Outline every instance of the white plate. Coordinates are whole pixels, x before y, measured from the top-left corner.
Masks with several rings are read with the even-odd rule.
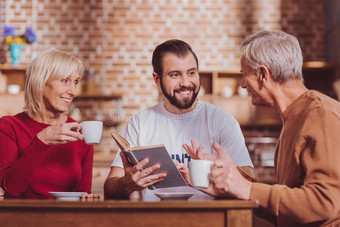
[[[80,200],[80,197],[86,193],[84,192],[49,192],[49,194],[50,194],[57,200],[72,201],[76,201]]]
[[[186,200],[190,198],[190,197],[194,195],[194,193],[192,192],[159,192],[154,194],[162,200]]]

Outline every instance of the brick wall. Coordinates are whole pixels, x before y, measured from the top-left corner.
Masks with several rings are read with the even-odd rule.
[[[121,104],[123,120],[132,114],[155,104],[158,99],[158,92],[152,79],[151,54],[156,45],[168,39],[175,38],[182,39],[191,44],[199,57],[201,70],[239,70],[239,46],[246,35],[264,29],[282,29],[297,36],[304,52],[305,60],[324,60],[324,45],[323,41],[324,25],[323,0],[282,1],[278,0],[224,0],[162,0],[158,1],[146,0],[14,0],[1,0],[2,4],[1,19],[2,24],[15,25],[19,33],[29,26],[33,27],[37,31],[38,41],[32,45],[25,47],[22,61],[28,63],[32,57],[44,50],[51,48],[56,48],[72,52],[84,60],[86,67],[94,70],[95,74],[94,78],[95,90],[106,94],[113,92],[120,92],[124,94]],[[103,104],[94,101],[86,104],[92,106],[93,116],[100,110],[102,114],[109,113],[118,105],[115,101],[110,101]],[[96,148],[106,154],[111,152],[112,143],[105,134],[103,143]]]
[[[298,1],[290,0],[286,0],[282,2],[281,10],[282,12],[282,18],[281,22],[282,26],[282,30],[286,31],[295,36],[298,37],[303,53],[304,61],[314,61],[318,60],[322,61],[325,60],[324,46],[325,28],[325,23],[324,0],[309,0]]]
[[[325,0],[325,46],[326,60],[340,64],[340,13],[339,15],[340,9],[340,2],[339,0],[333,1],[335,0]],[[340,70],[338,70],[338,74],[337,77],[340,78]]]

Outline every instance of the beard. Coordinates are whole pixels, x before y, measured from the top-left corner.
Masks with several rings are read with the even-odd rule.
[[[164,95],[169,101],[172,105],[180,109],[187,109],[191,107],[194,103],[198,95],[199,91],[199,88],[196,92],[196,86],[186,87],[182,87],[173,91],[173,95],[170,94],[165,90],[162,79],[160,81],[160,86],[162,91]],[[193,91],[193,94],[191,98],[189,97],[181,100],[176,97],[176,93],[179,92],[183,91],[184,90],[188,90]]]

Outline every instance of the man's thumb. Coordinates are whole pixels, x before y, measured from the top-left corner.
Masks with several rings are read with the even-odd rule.
[[[214,142],[213,145],[213,149],[216,151],[217,155],[217,159],[228,159],[228,154],[222,146],[221,146],[216,142]]]

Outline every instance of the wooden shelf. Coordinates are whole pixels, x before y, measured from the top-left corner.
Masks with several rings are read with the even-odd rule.
[[[0,64],[0,93],[6,93],[8,85],[15,84],[16,84],[20,86],[20,90],[23,91],[24,89],[25,84],[25,80],[26,74],[25,76],[26,69],[28,65],[24,64],[19,65],[18,67],[14,67],[10,64]]]
[[[3,98],[18,97],[22,98],[23,100],[24,96],[24,91],[19,91],[19,93],[15,94],[11,94],[7,92],[3,93],[0,94],[0,97]]]
[[[320,61],[310,61],[304,63],[303,66],[302,71],[306,87],[309,89],[317,90],[321,92],[334,98],[336,95],[333,89],[333,83],[337,77],[339,73],[339,68],[337,64],[328,62]],[[233,90],[233,94],[237,94],[237,90],[241,83],[242,79],[242,74],[238,71],[200,71],[201,80],[201,84],[204,89],[206,94],[221,95],[224,87],[227,86]]]
[[[201,73],[205,74],[209,73],[210,74],[222,74],[233,75],[237,75],[242,76],[241,72],[239,71],[227,71],[229,70],[221,71],[206,71],[202,70],[201,72],[200,70],[200,75]]]
[[[232,90],[234,95],[235,94],[237,93],[237,90],[241,83],[242,78],[242,74],[238,71],[201,71],[200,73],[201,81],[201,85],[202,85],[204,89],[206,94],[221,95],[222,91],[225,86],[229,86]]]
[[[121,99],[123,95],[122,93],[113,93],[108,95],[102,94],[82,94],[75,97],[75,101],[80,100],[89,100],[87,99],[98,100],[106,101],[110,100]]]
[[[235,100],[239,102],[246,101],[250,101],[250,96],[247,95],[247,96],[234,95],[231,97],[225,97],[221,95],[207,94],[206,94],[202,96],[201,99],[207,101],[207,102],[222,101]]]
[[[338,73],[338,67],[336,64],[327,62],[318,61],[315,61],[311,62],[305,62],[302,69],[303,77],[305,82],[305,86],[309,89],[317,90],[331,97],[336,98],[336,94],[334,90],[333,89],[333,84],[337,77]]]
[[[74,107],[77,108],[82,109],[84,113],[83,113],[81,117],[81,121],[91,120],[96,119],[95,113],[94,115],[91,110],[89,114],[88,110],[94,108],[91,106],[95,100],[99,105],[99,109],[103,109],[102,105],[105,105],[104,102],[110,101],[114,100],[116,103],[115,111],[113,116],[108,115],[104,113],[101,113],[101,119],[103,119],[105,128],[116,127],[121,124],[122,124],[122,122],[119,117],[120,116],[121,108],[121,100],[123,96],[123,93],[112,93],[108,95],[104,94],[88,94],[84,93],[74,98]],[[88,102],[86,101],[92,101],[92,103]]]
[[[22,64],[18,66],[15,66],[17,67],[10,65],[12,64],[0,64],[0,71],[25,71],[28,66],[28,64]]]
[[[338,66],[334,63],[332,63],[321,61],[308,61],[303,64],[303,68],[306,69],[310,69],[315,68],[313,69],[328,68],[332,68]]]

